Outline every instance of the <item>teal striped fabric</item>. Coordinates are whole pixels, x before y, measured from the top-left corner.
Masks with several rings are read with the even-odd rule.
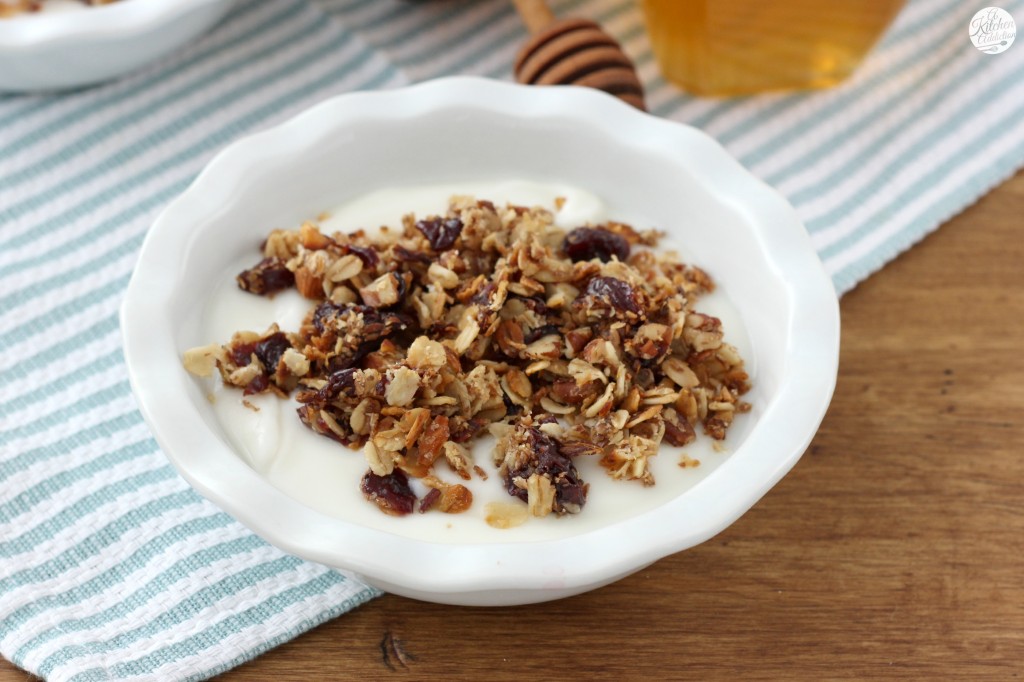
[[[375,591],[339,572],[286,555],[262,541],[190,489],[164,459],[133,404],[120,349],[117,309],[146,229],[164,205],[184,188],[215,152],[237,137],[273,124],[333,93],[388,87],[460,72],[505,78],[525,33],[506,0],[451,0],[413,3],[401,0],[241,0],[229,18],[207,36],[163,62],[117,83],[59,96],[0,96],[0,653],[35,674],[54,680],[200,680],[239,664],[375,596]],[[638,63],[653,113],[706,129],[753,171],[787,195],[801,214],[841,294],[1024,165],[1024,45],[995,56],[982,54],[969,43],[966,25],[978,7],[955,0],[913,0],[850,83],[823,92],[717,100],[686,96],[660,78],[644,34],[641,15],[633,0],[553,0],[556,14],[593,16],[620,40]],[[1024,22],[1024,0],[1000,5]]]

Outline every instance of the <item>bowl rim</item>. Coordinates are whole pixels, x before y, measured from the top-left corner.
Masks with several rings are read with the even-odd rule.
[[[602,584],[713,537],[748,510],[795,465],[816,432],[835,389],[839,351],[839,310],[835,290],[796,212],[779,193],[749,173],[712,138],[698,129],[645,114],[606,94],[584,88],[525,86],[474,77],[449,77],[394,90],[348,93],[331,98],[276,126],[236,141],[217,154],[187,189],[161,212],[147,235],[121,307],[121,328],[129,376],[140,410],[165,454],[186,480],[207,497],[266,540],[295,555],[366,576],[372,582],[433,595],[515,589],[540,590],[552,588],[551,564],[565,567],[555,582],[562,588]],[[536,118],[573,116],[629,145],[625,131],[643,129],[656,134],[661,149],[676,150],[681,167],[700,169],[694,180],[721,200],[743,209],[746,217],[761,228],[757,235],[767,259],[787,275],[784,282],[791,305],[785,372],[776,396],[732,456],[691,490],[659,507],[599,529],[556,540],[483,544],[451,544],[412,539],[337,519],[311,509],[272,486],[211,433],[205,444],[218,455],[190,451],[205,441],[165,417],[192,405],[186,395],[151,380],[152,369],[167,361],[165,344],[152,343],[162,330],[172,337],[172,322],[161,313],[173,296],[175,266],[189,239],[189,231],[175,226],[200,225],[200,216],[215,216],[222,199],[245,184],[247,169],[279,153],[294,153],[334,130],[366,120],[400,121],[449,107],[469,107],[479,111]],[[750,467],[732,472],[727,464],[747,447],[765,450]],[[682,530],[654,520],[697,511],[694,524]],[[179,348],[172,361],[183,376]]]
[[[234,0],[126,0],[105,5],[85,8],[81,11],[56,12],[37,16],[23,17],[0,21],[0,50],[24,50],[47,49],[81,42],[86,40],[100,42],[116,39],[120,37],[148,32],[200,6],[222,4]]]

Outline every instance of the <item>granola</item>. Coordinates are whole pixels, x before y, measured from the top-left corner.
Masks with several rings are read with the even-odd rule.
[[[445,482],[438,474],[445,469],[462,481],[485,476],[467,444],[487,432],[498,438],[492,457],[505,489],[525,513],[503,504],[488,509],[488,524],[510,528],[529,516],[576,514],[585,507],[588,488],[574,464],[578,457],[594,457],[612,478],[655,485],[650,463],[663,441],[679,447],[694,441],[698,429],[719,442],[737,414],[750,408],[741,398],[750,385],[737,349],[724,341],[720,320],[694,310],[695,300],[715,287],[706,272],[653,249],[660,235],[616,222],[580,227],[567,233],[555,226],[551,211],[456,196],[444,216],[404,216],[401,230],[323,234],[315,223],[305,223],[297,230],[273,230],[262,245],[262,260],[236,277],[241,290],[267,297],[292,286],[312,304],[299,330],[238,331],[227,344],[193,348],[184,354],[185,369],[201,377],[217,371],[224,383],[250,394],[296,395],[299,419],[313,431],[363,453],[368,468],[359,485],[365,497],[387,514],[435,511],[458,514],[472,506],[472,494],[464,484]],[[420,499],[415,495],[410,476],[429,491]]]

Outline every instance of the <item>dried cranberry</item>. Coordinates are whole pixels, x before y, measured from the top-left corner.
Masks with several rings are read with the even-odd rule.
[[[489,421],[479,418],[472,418],[457,426],[451,431],[450,440],[457,443],[464,443],[469,441],[482,431],[487,425]]]
[[[453,335],[457,335],[459,331],[457,326],[442,321],[433,323],[428,328],[424,330],[424,333],[431,338],[442,338]]]
[[[599,276],[591,279],[583,294],[607,301],[612,307],[622,311],[639,314],[642,310],[637,292],[625,281],[611,277]]]
[[[546,315],[550,310],[546,304],[545,300],[539,296],[529,297],[519,296],[518,298],[525,304],[528,309],[540,315]]]
[[[351,368],[346,368],[331,374],[321,391],[325,391],[333,397],[343,393],[350,393],[355,387],[355,374],[358,370]]]
[[[231,358],[235,365],[239,367],[243,367],[248,366],[251,362],[251,356],[255,350],[257,344],[253,343],[243,343],[232,346],[231,351]]]
[[[529,428],[528,433],[529,441],[538,460],[538,466],[545,464],[552,464],[559,456],[559,446],[558,441],[536,428]]]
[[[506,408],[506,416],[513,416],[520,413],[523,408],[512,401],[504,391],[502,393],[503,402]]]
[[[399,306],[402,302],[408,292],[409,281],[412,277],[410,276],[402,274],[394,273],[396,279],[397,301],[392,307]]]
[[[373,248],[348,245],[346,247],[346,251],[355,255],[360,258],[365,266],[369,268],[375,267],[379,262],[379,257],[376,251]]]
[[[391,252],[398,261],[407,262],[418,262],[426,264],[430,264],[432,260],[429,255],[425,253],[412,251],[400,245],[394,245]]]
[[[333,303],[329,301],[324,301],[318,305],[314,311],[312,322],[318,333],[322,334],[326,331],[328,324],[346,310],[346,306]]]
[[[258,295],[270,295],[292,286],[295,281],[293,273],[285,267],[284,260],[274,257],[264,259],[255,266],[240,273],[236,278],[239,287],[245,291]]]
[[[348,394],[354,387],[355,369],[350,368],[337,371],[330,375],[325,385],[317,391],[309,391],[298,395],[297,399],[301,402],[321,407],[325,406],[343,393]]]
[[[528,428],[527,433],[528,442],[534,457],[521,468],[507,471],[504,479],[508,494],[528,502],[528,494],[526,490],[515,485],[514,480],[518,478],[526,481],[534,473],[549,477],[555,489],[555,511],[577,511],[585,504],[586,489],[571,458],[561,451],[558,441],[536,428]]]
[[[342,391],[347,391],[355,387],[355,374],[356,370],[349,368],[333,373],[328,379],[325,388],[328,388],[336,394]]]
[[[461,233],[464,224],[458,217],[443,219],[437,217],[418,221],[415,226],[427,239],[434,251],[443,251],[451,248]]]
[[[579,227],[568,233],[563,242],[563,250],[572,261],[586,261],[597,258],[603,262],[608,262],[614,255],[620,261],[624,261],[628,258],[630,251],[629,242],[621,236],[602,228]]]
[[[325,334],[328,330],[343,331],[349,326],[349,316],[361,314],[363,318],[363,326],[362,335],[364,342],[375,341],[407,328],[411,325],[412,319],[406,315],[390,311],[384,311],[364,305],[340,305],[327,301],[319,304],[314,312],[312,322],[319,335]]]
[[[292,346],[283,332],[276,332],[270,336],[256,343],[254,351],[257,357],[269,373],[273,373],[276,369],[280,359],[284,352]]]
[[[491,298],[497,289],[497,285],[493,282],[487,282],[480,290],[477,294],[473,296],[471,300],[472,302],[485,307],[490,306],[492,302]]]
[[[268,294],[289,288],[294,284],[294,273],[284,267],[265,270],[264,275],[264,294]]]
[[[268,388],[270,384],[268,377],[264,374],[258,374],[248,383],[243,392],[244,395],[251,395],[262,392]]]
[[[370,471],[365,474],[360,485],[361,490],[366,498],[374,503],[384,512],[393,515],[405,515],[412,512],[417,498],[410,488],[408,479],[405,473],[399,469],[395,469],[392,473],[385,476],[379,476]]]
[[[331,374],[352,368],[369,355],[374,352],[380,349],[382,342],[380,338],[360,343],[353,352],[341,354],[331,357],[327,363],[327,369]]]
[[[342,319],[351,314],[364,313],[364,319],[368,320],[368,316],[376,315],[376,310],[367,306],[357,305],[338,304],[328,301],[324,301],[317,306],[313,315],[313,324],[319,334],[323,334],[329,329],[336,331],[347,327],[347,323]]]

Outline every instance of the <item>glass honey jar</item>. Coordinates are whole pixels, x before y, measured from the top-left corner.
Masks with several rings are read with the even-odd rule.
[[[750,94],[767,91],[826,87],[839,83],[850,75],[879,38],[904,4],[901,0],[642,0],[650,40],[663,74],[666,79],[697,95],[722,96]]]

